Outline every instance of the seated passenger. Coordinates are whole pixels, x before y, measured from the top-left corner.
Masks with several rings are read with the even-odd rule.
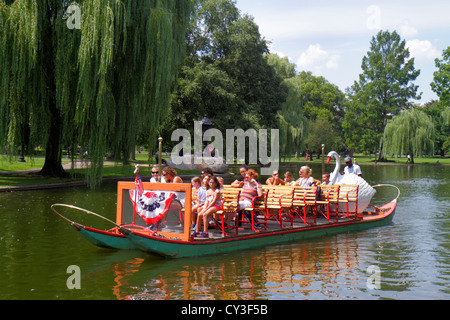
[[[198,213],[196,231],[194,235],[200,237],[207,238],[209,237],[208,230],[209,223],[209,219],[216,211],[220,210],[221,200],[220,185],[216,177],[212,176],[209,180],[209,186],[210,188],[207,193],[206,200],[203,207]],[[203,225],[203,232],[199,232],[202,225]]]
[[[198,189],[198,200],[194,205],[192,208],[192,227],[195,228],[195,225],[197,220],[197,216],[198,212],[200,212],[206,200],[207,191],[209,190],[209,181],[211,177],[209,174],[205,175],[201,183],[201,185]]]
[[[279,174],[277,170],[275,170],[274,172],[273,170],[272,176],[267,179],[266,182],[267,185],[284,185],[286,184],[285,181],[284,181],[279,178]]]
[[[327,172],[322,175],[322,180],[321,184],[324,185],[332,185],[332,183],[330,181],[330,173]]]
[[[299,172],[300,176],[298,180],[295,182],[295,186],[310,186],[315,185],[315,180],[311,175],[312,171],[309,166],[302,166]]]
[[[245,178],[245,175],[248,170],[248,166],[244,164],[243,163],[240,167],[240,172],[241,176],[236,179],[231,185],[231,187],[234,187],[239,188],[243,186]]]
[[[177,172],[172,168],[169,166],[165,166],[162,171],[162,175],[164,178],[166,183],[183,183],[183,181],[178,175],[177,177]]]
[[[152,167],[151,174],[152,176],[150,180],[151,183],[155,183],[159,182],[159,166],[155,165]],[[161,176],[161,182],[164,183],[165,183],[165,180],[163,176]]]
[[[254,170],[250,169],[245,173],[245,179],[241,193],[240,192],[239,207],[238,209],[239,213],[238,220],[240,221],[242,216],[243,212],[251,222],[251,213],[243,209],[252,207],[252,201],[254,197],[258,196],[262,196],[262,188],[261,184],[257,181],[258,175]],[[258,222],[255,216],[254,218],[254,222]],[[239,221],[239,227],[240,223]]]

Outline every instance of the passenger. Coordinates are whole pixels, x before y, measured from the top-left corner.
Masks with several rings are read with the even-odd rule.
[[[204,168],[203,167],[201,174],[202,178],[207,174],[211,176],[214,176],[214,173],[212,169],[208,167]]]
[[[207,192],[209,188],[209,181],[211,177],[209,174],[205,175],[198,190],[198,199],[197,203],[193,206],[192,211],[192,226],[194,229],[197,220],[197,216],[198,212],[200,212],[205,203],[206,199]]]
[[[248,166],[244,164],[243,163],[240,167],[240,172],[241,176],[236,179],[231,185],[231,187],[241,188],[244,185],[245,175],[248,170]]]
[[[240,194],[239,205],[238,211],[239,211],[238,219],[240,227],[241,216],[243,212],[247,217],[251,222],[251,213],[243,209],[252,207],[252,201],[254,197],[258,196],[262,196],[262,186],[257,180],[259,175],[253,170],[251,169],[246,172],[245,177],[245,181],[243,185],[243,188]],[[254,222],[258,222],[255,216],[254,218]]]
[[[172,168],[168,166],[165,166],[162,171],[162,175],[164,178],[166,183],[183,183],[183,181],[178,175],[177,177],[177,172]]]
[[[220,189],[223,190],[224,190],[224,179],[225,178],[221,177],[218,176],[217,178],[219,182],[220,186]]]
[[[321,183],[319,182],[321,181],[316,180],[311,176],[312,172],[312,171],[309,166],[302,166],[299,172],[300,176],[300,178],[296,181],[295,186],[303,186],[307,187],[312,186],[316,186]],[[307,205],[306,210],[307,214],[311,213],[313,209],[311,206]]]
[[[315,180],[311,175],[312,171],[309,166],[302,166],[299,172],[300,176],[298,180],[295,182],[295,186],[311,186],[315,184]]]
[[[201,186],[201,178],[199,177],[193,177],[191,180],[192,189],[196,189],[198,190]]]
[[[330,181],[330,173],[327,172],[322,175],[322,180],[321,184],[324,185],[331,185],[332,183]]]
[[[209,223],[209,219],[216,211],[220,210],[221,200],[220,185],[216,177],[212,176],[209,180],[209,185],[210,189],[208,190],[205,203],[202,209],[198,212],[196,231],[194,235],[200,237],[207,238],[209,237],[208,230]],[[202,225],[203,225],[203,232],[199,232]]]
[[[183,192],[174,192],[174,196],[171,204],[166,215],[167,216],[175,214],[179,212],[184,208],[185,202],[185,196]],[[178,175],[177,177],[177,172],[172,168],[169,166],[167,166],[163,168],[162,172],[162,176],[165,180],[166,183],[183,183],[183,181]],[[157,230],[160,230],[159,226]]]
[[[159,166],[155,165],[154,165],[151,170],[151,172],[152,178],[151,176],[150,181],[151,183],[155,183],[159,182]],[[165,180],[163,176],[161,176],[161,182],[165,183]]]
[[[287,171],[284,175],[285,178],[284,179],[286,185],[292,185],[292,187],[295,183],[295,181],[293,179],[293,174],[289,171]]]
[[[279,178],[279,174],[277,170],[275,170],[274,172],[273,170],[272,176],[267,179],[266,182],[267,185],[284,185],[286,184],[285,181],[284,181]]]
[[[355,174],[361,177],[362,177],[362,172],[360,166],[355,163],[354,165],[352,162],[352,158],[350,157],[346,157],[345,160],[346,166],[344,169],[343,175],[344,174]]]

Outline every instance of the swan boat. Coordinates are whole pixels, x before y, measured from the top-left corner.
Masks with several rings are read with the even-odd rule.
[[[358,185],[358,197],[357,208],[355,204],[351,204],[350,210],[356,210],[360,213],[363,213],[369,205],[372,199],[376,192],[376,190],[371,186],[361,177],[357,175],[353,174],[341,174],[341,161],[340,157],[338,153],[334,151],[330,151],[327,156],[327,163],[329,163],[332,158],[336,158],[336,163],[335,167],[333,171],[330,175],[330,183],[334,185]],[[344,205],[340,203],[340,211],[344,210]]]
[[[388,203],[377,208],[376,212],[364,211],[361,219],[350,219],[343,217],[331,222],[318,217],[315,224],[307,224],[301,221],[295,221],[291,224],[284,226],[277,221],[267,221],[266,228],[262,231],[253,229],[251,224],[245,224],[234,232],[225,233],[219,228],[215,229],[209,228],[209,238],[200,238],[193,236],[191,228],[191,211],[192,191],[191,184],[155,183],[141,183],[142,192],[138,201],[137,196],[137,183],[129,182],[118,182],[116,220],[115,222],[91,211],[66,204],[55,204],[51,206],[52,211],[71,224],[82,236],[95,245],[104,248],[128,250],[139,250],[151,254],[172,258],[192,257],[196,256],[227,253],[232,251],[249,249],[284,243],[290,243],[310,238],[360,230],[385,225],[391,222],[394,216],[400,192],[397,187],[389,185],[380,185],[375,187],[389,186],[397,190],[397,195]],[[107,230],[101,230],[83,225],[66,218],[66,210],[73,210],[98,217],[112,224],[112,228]],[[148,224],[156,221],[158,215],[164,215],[164,223],[153,224],[154,229],[149,228]],[[147,199],[143,200],[144,195]]]

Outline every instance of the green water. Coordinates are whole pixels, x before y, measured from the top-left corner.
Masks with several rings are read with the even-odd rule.
[[[193,259],[167,260],[138,252],[112,251],[95,247],[85,240],[69,225],[51,212],[50,205],[54,203],[66,203],[89,209],[115,221],[116,197],[116,184],[109,184],[96,191],[81,188],[9,193],[0,193],[0,299],[241,299],[450,299],[450,189],[449,184],[450,166],[362,166],[364,176],[370,184],[388,183],[397,185],[402,192],[393,223],[386,226],[353,233],[324,237],[291,244],[272,246],[255,250]],[[66,282],[72,273],[67,273],[67,267],[77,265],[81,270],[80,289],[69,289]],[[367,271],[371,265],[379,269],[379,288],[369,289],[367,282],[372,273]],[[80,222],[100,228],[110,227],[101,221],[79,215],[70,217]],[[393,199],[390,190],[376,192],[375,201],[378,205]],[[319,178],[321,169],[313,166],[313,176]],[[288,170],[298,174],[298,168],[280,168],[281,173]]]

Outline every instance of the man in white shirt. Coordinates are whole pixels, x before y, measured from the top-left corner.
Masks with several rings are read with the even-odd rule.
[[[350,174],[352,173],[362,177],[362,172],[360,166],[352,163],[352,158],[350,157],[346,157],[345,160],[346,166],[344,169],[344,174]]]
[[[156,166],[153,166],[151,171],[152,177],[150,178],[150,182],[155,183],[160,182],[158,181],[159,173],[159,166],[155,165]],[[161,175],[161,182],[164,183],[166,182],[164,176]]]

